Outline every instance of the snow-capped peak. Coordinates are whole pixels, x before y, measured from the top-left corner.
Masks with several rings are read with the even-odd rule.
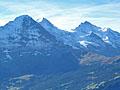
[[[64,31],[60,29],[53,25],[50,21],[45,18],[40,22],[39,23],[31,18],[31,17],[27,15],[23,15],[18,17],[13,20],[15,21],[10,22],[4,26],[3,30],[6,36],[5,37],[9,35],[15,38],[20,36],[21,35],[28,38],[29,35],[30,39],[32,38],[36,38],[39,39],[40,36],[42,36],[46,37],[46,35],[53,36],[54,36],[57,41],[60,41],[64,43],[65,44],[69,45],[73,47],[79,47],[79,44],[81,47],[81,45],[85,47],[92,45],[93,46],[101,46],[101,48],[106,46],[107,48],[107,45],[110,46],[115,46],[119,47],[120,45],[120,34],[116,32],[111,29],[107,28],[103,28],[103,29],[97,26],[90,23],[91,22],[85,21],[85,22],[80,24],[74,31],[75,32],[70,32]],[[3,32],[2,35],[0,35],[3,39]],[[44,33],[48,33],[44,35]],[[110,45],[108,45],[109,43]]]
[[[34,25],[36,21],[33,20],[30,16],[26,15],[20,15],[22,16],[17,17],[12,21],[11,21],[4,26],[8,29],[13,28],[14,29],[18,28],[22,28],[22,26],[27,26],[25,27]]]
[[[92,25],[90,22],[86,21],[83,23],[80,24],[88,25]]]
[[[56,28],[50,21],[45,18],[44,17],[40,23],[44,28],[48,29],[52,28]]]
[[[79,25],[79,27],[95,27],[100,28],[95,25],[87,21],[84,22]]]
[[[100,30],[101,28],[94,25],[87,21],[85,21],[85,22],[80,24],[74,31],[75,31],[81,35],[85,35],[93,33],[92,32],[96,33],[100,32]]]
[[[43,18],[41,22],[42,23],[47,23],[51,24],[50,21],[45,18]]]
[[[21,16],[20,16],[16,18],[15,18],[14,22],[17,23],[21,23],[24,24],[22,23],[29,25],[31,25],[35,23],[36,22],[32,19],[33,18],[27,15],[23,15]]]
[[[33,19],[28,15],[22,15],[20,16],[15,18],[15,21],[19,21],[18,20],[20,21],[27,20]]]

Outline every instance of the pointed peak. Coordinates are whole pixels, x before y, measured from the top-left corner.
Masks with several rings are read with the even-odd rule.
[[[44,17],[40,23],[42,25],[46,25],[54,27],[54,25],[47,19],[45,18]]]
[[[27,19],[31,19],[33,18],[28,15],[22,15],[20,16],[15,18],[15,20],[21,19],[22,20]]]
[[[49,21],[47,19],[43,17],[42,21]]]
[[[51,22],[47,19],[43,17],[42,21],[40,22],[43,23],[50,23],[51,25]]]
[[[114,31],[110,28],[106,28],[108,29],[105,31],[110,31],[108,32]]]
[[[91,32],[90,36],[98,36],[93,32]]]
[[[109,29],[108,27],[106,32],[109,33],[116,34],[114,33],[119,34],[119,32],[115,31],[110,28]]]
[[[25,17],[30,18],[32,18],[28,15],[22,15],[18,17],[22,17],[27,18]]]
[[[91,23],[87,21],[83,22],[76,28],[79,28],[84,27],[84,28],[88,27],[92,27],[93,28],[98,26],[96,26]]]
[[[20,26],[23,22],[27,22],[25,23],[28,24],[35,22],[33,19],[31,19],[33,18],[28,15],[22,15],[20,16],[15,18],[13,22],[16,24],[20,24]]]
[[[22,15],[17,17],[14,19],[18,19],[21,18],[23,19],[28,18],[32,18],[28,15]]]
[[[24,24],[25,25],[29,25],[29,26],[33,24],[34,23],[36,22],[32,19],[33,18],[28,15],[22,15],[17,17],[12,21],[8,22],[5,26],[9,26],[7,27],[12,26],[20,27]]]
[[[89,23],[91,22],[85,21],[85,22],[80,24],[75,30],[79,32],[82,32],[87,34],[93,32],[97,32],[100,31],[98,30],[102,28],[96,26],[96,25]]]
[[[80,24],[83,25],[92,26],[96,26],[91,23],[87,21],[84,22]]]
[[[82,24],[92,24],[90,22],[86,21]]]

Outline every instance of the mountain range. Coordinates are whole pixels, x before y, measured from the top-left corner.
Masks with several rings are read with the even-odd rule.
[[[120,44],[120,33],[113,30],[109,28],[102,28],[94,25],[87,21],[83,22],[71,32],[62,30],[58,28],[45,18],[40,22],[36,21],[31,17],[27,15],[24,15],[17,17],[12,21],[9,22],[5,25],[0,27],[0,83],[1,81],[0,89],[3,90],[74,90],[89,90],[113,90],[112,88],[116,88],[114,90],[119,90],[120,86],[119,85],[115,85],[110,89],[110,84],[113,82],[120,82]]]

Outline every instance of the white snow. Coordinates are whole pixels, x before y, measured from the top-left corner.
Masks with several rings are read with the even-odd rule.
[[[33,77],[32,73],[31,75],[26,75],[14,78],[12,79],[16,79],[25,80],[30,80],[31,78],[32,77]]]
[[[108,36],[107,35],[104,39],[103,37],[103,41],[107,43],[110,43]]]
[[[109,29],[107,28],[101,28],[102,33],[103,32],[105,32]]]
[[[92,43],[93,42],[86,41],[82,40],[84,41],[79,41],[79,43],[85,47],[87,47],[87,45]]]
[[[110,44],[114,47],[119,44],[119,39],[117,40],[114,40],[114,36],[116,39],[118,36],[118,39],[120,36],[110,29],[108,28],[101,28],[91,24],[92,23],[87,22],[83,23],[80,25],[70,33],[71,32],[66,32],[56,27],[50,22],[46,19],[44,18],[40,24],[45,29],[51,34],[54,36],[55,36],[58,41],[62,41],[63,43],[71,46],[75,49],[78,49],[76,43],[78,44],[79,42],[82,46],[87,47],[89,45],[100,46],[101,43],[101,47],[105,45],[104,44],[98,41],[97,43],[97,39],[94,36],[95,40],[93,41],[92,41],[88,38],[87,40],[86,37],[92,33],[94,33],[100,37],[104,42]],[[50,46],[51,45],[52,47],[52,43],[49,38],[45,38],[47,37],[43,35],[44,34],[37,32],[41,29],[37,29],[33,27],[35,25],[28,27],[23,26],[26,28],[28,28],[27,31],[22,29],[22,25],[25,17],[28,25],[32,23],[34,24],[34,21],[28,16],[25,15],[18,17],[13,21],[10,22],[4,26],[4,30],[3,28],[0,28],[1,33],[0,34],[0,42],[1,46],[0,47],[7,46],[5,47],[16,46],[16,47],[22,45],[20,44],[15,42],[19,42],[20,41],[22,36],[21,37],[22,31],[25,31],[24,32],[29,40],[29,41],[26,42],[26,40],[23,40],[21,41],[28,44],[25,46],[30,46],[38,48],[46,48]],[[7,51],[3,51],[7,54],[7,58],[11,59],[11,56],[8,54],[6,53],[10,53]],[[10,41],[12,41],[10,44],[8,38],[10,36],[15,39]],[[33,54],[36,55],[37,55],[37,52]],[[45,39],[48,42],[44,42]],[[110,32],[111,31],[113,32]],[[112,33],[114,34],[111,34]]]
[[[79,43],[85,47],[87,47],[88,43],[87,45],[86,41],[79,41]]]

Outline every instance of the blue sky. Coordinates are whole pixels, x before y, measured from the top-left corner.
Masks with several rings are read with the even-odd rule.
[[[120,0],[0,0],[0,25],[3,25],[9,21],[14,20],[15,17],[25,14],[29,15],[35,19],[35,20],[40,19],[40,20],[44,17],[51,21],[53,24],[62,29],[68,30],[73,29],[78,26],[81,22],[88,21],[96,25],[103,27],[108,27],[112,28],[112,29],[120,32]]]

